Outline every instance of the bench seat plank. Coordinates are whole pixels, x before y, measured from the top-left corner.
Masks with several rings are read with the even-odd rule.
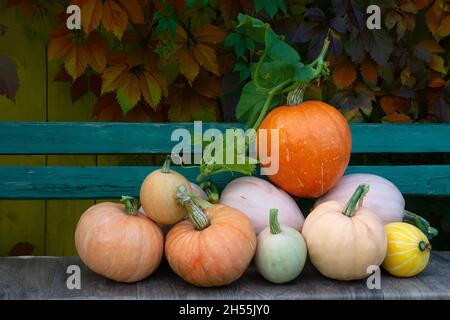
[[[40,122],[0,122],[0,154],[131,154],[154,153],[170,153],[176,142],[171,142],[171,133],[178,128],[185,128],[193,132],[193,123],[106,123]],[[450,152],[450,124],[351,124],[353,140],[353,153],[417,153]],[[203,129],[216,128],[222,131],[231,127],[243,127],[238,123],[205,123]]]
[[[12,166],[10,167],[0,167],[0,198],[7,199],[95,199],[117,197],[124,195],[139,196],[139,189],[144,177],[158,167],[40,167]],[[347,173],[372,173],[380,175],[390,180],[399,187],[402,193],[411,195],[446,196],[450,195],[450,165],[428,165],[426,166],[352,166],[347,169]],[[198,172],[198,168],[186,168],[174,167],[174,169],[183,173],[189,180],[194,182]],[[229,172],[212,177],[219,188],[223,188],[232,177]]]
[[[416,277],[404,279],[392,277],[382,271],[381,290],[368,290],[365,280],[346,282],[340,282],[328,279],[320,274],[308,263],[299,278],[289,284],[281,285],[272,284],[264,280],[257,272],[254,266],[251,266],[244,276],[236,282],[226,287],[214,288],[197,288],[186,283],[175,275],[164,261],[156,272],[148,278],[138,283],[130,284],[116,283],[95,274],[84,265],[78,257],[8,257],[0,258],[0,271],[3,276],[0,279],[0,299],[228,299],[243,300],[250,299],[254,300],[275,299],[450,299],[450,252],[432,252],[429,265],[423,273]],[[67,290],[66,281],[68,276],[66,272],[68,265],[78,265],[81,270],[81,290]]]

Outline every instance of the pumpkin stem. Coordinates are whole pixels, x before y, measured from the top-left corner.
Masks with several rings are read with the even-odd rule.
[[[140,205],[140,201],[137,199],[133,197],[127,196],[122,196],[120,202],[124,204],[125,206],[125,212],[130,215],[136,215],[138,214],[138,210]]]
[[[406,210],[404,210],[403,222],[405,222],[411,224],[415,226],[423,232],[427,237],[430,240],[438,234],[438,230],[430,226],[429,222],[427,220],[420,216],[416,214]]]
[[[281,228],[278,219],[278,209],[273,208],[271,209],[270,210],[269,221],[271,235],[272,233],[273,235],[281,233]]]
[[[197,198],[193,197],[186,188],[182,185],[180,185],[175,196],[177,201],[181,205],[188,211],[188,215],[196,230],[202,230],[206,228],[211,224],[207,216],[204,212],[199,204],[200,200],[207,202],[207,201]]]
[[[202,183],[201,182],[200,186],[205,192],[208,197],[208,201],[214,204],[218,203],[219,199],[219,192],[216,186],[210,181],[206,181]]]
[[[369,190],[369,185],[367,184],[360,184],[355,191],[347,204],[344,209],[343,212],[346,216],[351,217],[353,216],[357,208],[361,207],[362,205],[363,200],[365,196]]]
[[[430,252],[432,248],[431,245],[432,244],[427,243],[422,240],[419,243],[419,248],[421,251],[425,251],[425,250],[429,252]]]
[[[323,74],[327,74],[328,72],[327,66],[325,61],[326,55],[329,49],[330,41],[327,36],[325,39],[324,44],[321,51],[319,55],[310,65],[314,69],[313,78],[314,79],[321,77]],[[304,99],[304,95],[309,83],[302,83],[296,87],[288,93],[287,100],[287,105],[297,105],[302,103]]]
[[[167,155],[163,165],[161,169],[161,172],[166,173],[170,173],[171,157],[171,155]]]

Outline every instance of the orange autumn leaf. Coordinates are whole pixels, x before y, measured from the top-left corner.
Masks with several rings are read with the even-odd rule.
[[[93,110],[93,114],[97,117],[99,121],[110,122],[119,122],[123,121],[132,122],[151,122],[149,121],[163,122],[167,121],[167,116],[163,113],[161,108],[155,111],[149,106],[146,103],[140,102],[129,112],[125,116],[118,102],[114,93],[110,93],[99,98],[95,105]]]
[[[410,123],[412,122],[411,118],[407,115],[398,113],[392,113],[382,118],[382,122],[397,123]]]
[[[366,83],[372,86],[376,85],[378,81],[378,75],[377,71],[378,67],[375,63],[368,59],[366,59],[361,66],[360,70],[363,78]]]
[[[134,23],[144,23],[144,2],[137,0],[72,0],[71,3],[79,6],[81,10],[81,19],[83,30],[88,34],[97,28],[102,24],[107,32],[113,33],[120,40],[128,25],[128,20],[130,20]]]
[[[104,71],[103,76],[102,94],[117,90],[117,98],[122,110],[126,113],[132,109],[138,102],[142,95],[147,103],[155,110],[161,100],[161,97],[168,95],[167,81],[163,73],[157,69],[142,65],[131,67],[123,62],[122,64],[111,66]]]
[[[220,70],[215,49],[210,46],[224,41],[226,34],[221,28],[209,24],[198,28],[191,38],[182,27],[178,27],[174,43],[176,49],[172,57],[173,60],[177,61],[180,71],[192,87],[193,82],[198,75],[201,67],[215,75],[220,75]]]
[[[387,115],[392,114],[397,112],[405,114],[409,112],[409,106],[407,100],[401,97],[386,96],[381,99],[380,104],[383,110]]]
[[[207,24],[202,26],[197,29],[194,35],[195,39],[200,42],[207,43],[216,44],[224,42],[225,39],[227,35],[227,33],[222,28],[209,24]]]
[[[87,39],[80,36],[79,32],[72,32],[66,29],[50,33],[50,39],[48,49],[48,55],[49,59],[63,59],[65,68],[69,74],[74,80],[80,76],[85,70],[88,65],[96,72],[101,73],[105,70],[107,61],[106,56],[106,44],[98,33],[94,32],[89,35]]]
[[[201,76],[194,81],[192,85],[194,90],[183,81],[178,80],[171,86],[171,90],[169,94],[169,103],[170,105],[168,115],[170,121],[187,121],[198,120],[213,121],[217,120],[217,104],[216,97],[212,98],[205,96],[203,90],[206,89],[201,87],[205,85],[206,77],[204,81]],[[197,93],[202,91],[202,94]]]
[[[438,77],[434,77],[428,81],[428,87],[433,88],[440,88],[445,86],[446,81],[443,79]]]
[[[436,54],[432,54],[432,58],[431,60],[430,67],[435,71],[439,72],[443,74],[446,74],[447,72],[445,65],[444,59],[440,56]]]
[[[340,89],[344,89],[349,87],[352,85],[356,78],[356,72],[355,67],[352,63],[351,61],[346,60],[337,64],[334,69],[333,74],[333,81],[337,88]]]
[[[448,4],[446,4],[446,0],[436,0],[432,6],[427,13],[427,24],[431,32],[437,37],[445,37],[450,35],[450,15],[448,12]]]

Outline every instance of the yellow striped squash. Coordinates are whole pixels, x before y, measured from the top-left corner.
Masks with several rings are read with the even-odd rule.
[[[393,222],[385,226],[387,236],[388,244],[387,254],[383,263],[384,269],[394,276],[403,277],[411,277],[416,275],[423,271],[428,263],[430,255],[431,246],[425,234],[416,227],[410,224],[402,222]]]

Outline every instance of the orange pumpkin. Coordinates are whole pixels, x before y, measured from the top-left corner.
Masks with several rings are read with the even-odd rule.
[[[138,204],[133,198],[124,197],[125,204],[107,202],[94,205],[87,210],[81,217],[78,223],[75,234],[75,243],[77,251],[82,261],[93,271],[115,281],[126,282],[133,282],[141,280],[150,275],[159,265],[162,258],[164,241],[161,229],[152,221],[143,215],[138,214]]]
[[[186,281],[197,286],[208,287],[226,285],[236,280],[245,272],[255,253],[256,245],[256,236],[251,221],[241,211],[222,205],[212,205],[208,202],[191,196],[184,186],[180,186],[177,195],[177,199],[188,212],[189,219],[179,222],[169,232],[166,239],[165,254],[170,266],[174,272]]]
[[[160,224],[173,224],[183,219],[186,215],[185,210],[176,203],[175,196],[179,185],[184,185],[189,191],[193,191],[187,179],[180,174],[170,169],[170,156],[168,156],[162,168],[154,171],[148,175],[142,184],[140,191],[140,198],[145,214],[154,221]]]
[[[267,176],[271,181],[286,191],[298,197],[319,197],[331,189],[343,175],[349,162],[351,151],[351,135],[349,126],[346,120],[338,110],[328,104],[317,101],[308,101],[295,105],[289,105],[277,107],[269,113],[260,125],[259,130],[266,129],[268,138],[267,149],[271,155],[270,129],[279,129],[279,169],[277,173]]]

